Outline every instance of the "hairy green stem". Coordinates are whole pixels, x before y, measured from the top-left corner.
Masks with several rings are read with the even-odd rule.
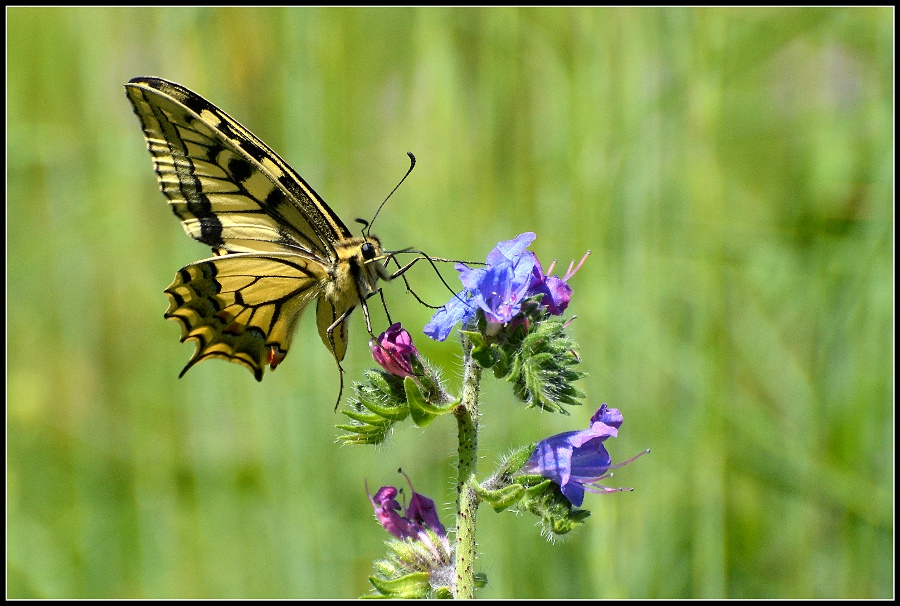
[[[478,499],[471,485],[476,481],[478,413],[478,403],[481,369],[471,357],[472,346],[468,338],[463,339],[463,357],[464,361],[462,398],[460,404],[454,411],[457,420],[459,444],[458,456],[456,556],[456,584],[454,598],[459,599],[473,599],[475,588],[475,534]]]

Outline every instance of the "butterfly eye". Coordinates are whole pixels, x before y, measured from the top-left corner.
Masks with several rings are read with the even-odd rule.
[[[371,260],[376,256],[376,252],[374,247],[371,243],[365,242],[361,247],[361,254],[365,260]]]

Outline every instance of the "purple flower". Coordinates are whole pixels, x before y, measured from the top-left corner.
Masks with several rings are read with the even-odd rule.
[[[461,263],[456,265],[461,281],[465,288],[433,315],[423,332],[434,340],[444,341],[457,323],[471,321],[479,308],[483,310],[488,326],[488,333],[494,332],[520,314],[522,300],[538,294],[544,294],[541,304],[553,315],[561,315],[566,308],[571,297],[572,290],[566,282],[581,266],[585,259],[573,270],[574,261],[563,278],[545,275],[535,254],[526,248],[537,238],[533,232],[525,232],[512,240],[500,242],[487,257],[487,265],[482,268],[471,268]]]
[[[427,597],[438,594],[445,595],[451,591],[455,577],[455,549],[438,517],[434,501],[416,492],[410,483],[411,499],[401,515],[401,507],[396,498],[399,489],[391,486],[384,486],[377,491],[374,497],[366,491],[378,519],[384,528],[397,539],[386,542],[391,553],[388,558],[376,562],[376,578],[369,578],[382,597]]]
[[[410,335],[399,323],[394,323],[376,339],[370,340],[369,345],[375,361],[391,374],[401,377],[405,377],[414,375],[412,367],[412,358],[418,354]]]
[[[579,263],[577,267],[574,267],[574,261],[572,261],[565,275],[561,278],[544,274],[540,262],[536,260],[531,284],[528,291],[527,296],[533,296],[539,294],[544,294],[541,303],[551,315],[562,315],[568,305],[573,290],[567,283],[581,267],[590,253],[588,250]],[[547,273],[552,272],[556,262],[554,261],[550,266]]]
[[[549,479],[559,485],[564,496],[576,507],[580,507],[583,502],[585,490],[595,493],[617,492],[624,489],[599,486],[598,481],[610,477],[609,470],[623,466],[645,453],[643,452],[629,460],[615,465],[611,464],[611,457],[602,443],[609,437],[616,437],[623,418],[618,409],[609,408],[604,403],[592,417],[589,429],[562,433],[540,441],[529,459],[523,467],[521,471],[537,474]]]
[[[383,486],[376,493],[374,497],[369,494],[369,498],[375,510],[376,516],[383,527],[390,533],[400,539],[410,538],[419,540],[423,540],[424,530],[429,529],[442,538],[446,538],[446,531],[438,517],[434,501],[414,491],[408,477],[407,478],[412,494],[404,515],[400,514],[401,506],[396,499],[398,489],[391,486]]]
[[[435,504],[433,500],[418,493],[413,490],[410,483],[410,488],[413,493],[406,510],[406,517],[415,525],[419,528],[429,528],[439,536],[442,537],[446,536],[446,531],[439,519]]]
[[[376,493],[374,497],[367,494],[375,510],[376,517],[381,525],[390,533],[399,538],[415,537],[417,533],[411,521],[399,514],[401,506],[395,498],[399,491],[393,486],[383,486]]]

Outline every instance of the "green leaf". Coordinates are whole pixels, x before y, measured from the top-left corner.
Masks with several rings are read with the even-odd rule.
[[[380,415],[352,410],[342,409],[340,412],[351,419],[363,424],[374,425],[381,425],[390,424],[391,420]]]
[[[367,409],[379,417],[395,422],[404,420],[409,413],[409,408],[405,405],[399,405],[395,402],[390,402],[386,403],[374,398],[360,398],[360,404]]]
[[[430,412],[426,408],[427,404],[418,386],[411,377],[406,377],[404,384],[411,417],[414,423],[420,427],[425,427],[433,421],[436,415]]]
[[[469,331],[461,330],[460,332],[463,336],[467,337],[472,344],[473,348],[486,347],[486,341],[483,335],[479,332],[473,331]]]
[[[424,427],[433,421],[437,416],[451,412],[458,404],[458,400],[440,404],[431,403],[426,400],[413,377],[406,377],[404,383],[410,414],[414,423],[420,427]]]
[[[354,424],[340,424],[336,426],[339,430],[350,431],[362,435],[383,433],[387,428],[388,426],[383,425],[367,424],[358,425]]]

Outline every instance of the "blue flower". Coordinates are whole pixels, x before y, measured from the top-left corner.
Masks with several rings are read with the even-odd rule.
[[[461,263],[455,265],[465,289],[456,295],[434,315],[423,331],[434,340],[444,341],[458,322],[466,323],[474,317],[478,309],[482,309],[489,324],[497,328],[518,314],[532,280],[534,265],[537,261],[535,255],[526,249],[536,237],[533,232],[526,232],[512,240],[500,242],[488,255],[486,267],[473,269]]]
[[[528,290],[532,281],[533,269],[537,261],[536,256],[525,248],[535,239],[535,233],[527,232],[513,240],[501,242],[488,256],[486,268],[473,269],[463,266],[460,275],[461,281],[473,298],[473,302],[482,309],[489,324],[502,325],[509,321],[520,312],[522,300],[528,296]]]
[[[412,496],[404,514],[400,514],[401,506],[396,499],[399,490],[392,486],[383,486],[376,493],[374,497],[369,494],[369,498],[375,510],[376,516],[383,527],[391,534],[402,540],[408,538],[422,540],[425,534],[425,530],[429,529],[442,538],[446,537],[446,531],[438,517],[434,501],[414,491],[407,477]]]
[[[526,248],[537,238],[533,232],[525,232],[512,240],[500,242],[488,255],[486,266],[482,268],[471,268],[461,263],[455,265],[465,288],[434,314],[424,331],[432,339],[442,341],[446,339],[455,325],[461,322],[466,323],[474,318],[478,309],[483,310],[490,335],[509,322],[520,313],[523,300],[542,293],[541,305],[552,315],[562,315],[571,299],[572,289],[566,282],[578,271],[590,252],[586,254],[573,270],[574,260],[564,277],[546,275],[536,255]],[[553,271],[554,261],[547,273]]]
[[[456,295],[446,304],[439,309],[422,331],[433,340],[442,341],[446,340],[455,325],[461,322],[467,322],[473,318],[478,308],[472,301],[472,295],[465,289]],[[458,264],[458,270],[462,264]]]
[[[592,417],[589,429],[585,430],[567,432],[550,437],[539,442],[531,456],[522,469],[523,472],[537,474],[549,479],[559,485],[564,496],[576,507],[580,507],[583,502],[585,491],[596,493],[618,492],[625,489],[600,486],[596,482],[609,477],[608,470],[628,464],[646,451],[622,463],[613,465],[609,454],[603,444],[608,437],[616,437],[623,418],[618,409],[609,408],[604,403]]]

